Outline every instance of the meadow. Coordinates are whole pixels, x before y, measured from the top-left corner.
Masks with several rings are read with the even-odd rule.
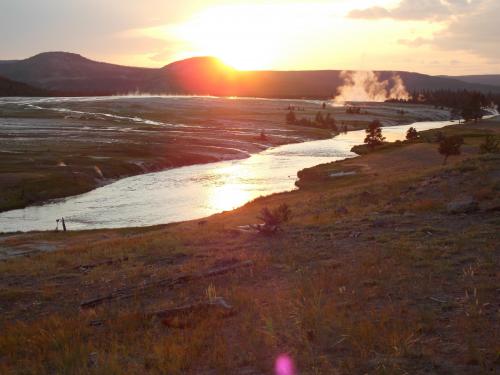
[[[238,209],[199,220],[155,227],[58,233],[49,232],[0,235],[0,247],[13,249],[41,245],[52,246],[53,251],[30,256],[16,257],[0,262],[0,372],[7,374],[143,374],[271,374],[276,358],[285,352],[292,359],[301,374],[425,374],[489,374],[499,372],[498,274],[499,172],[499,154],[480,154],[479,146],[489,134],[499,139],[499,118],[441,129],[444,134],[462,134],[465,142],[460,156],[451,156],[445,166],[437,148],[434,131],[422,132],[418,141],[386,146],[354,159],[322,165],[300,173],[299,190],[258,199]],[[264,207],[274,208],[286,202],[293,218],[275,236],[265,236],[249,229]],[[460,205],[466,199],[474,202],[473,207],[451,210],[450,204]],[[357,172],[340,176],[338,172]]]

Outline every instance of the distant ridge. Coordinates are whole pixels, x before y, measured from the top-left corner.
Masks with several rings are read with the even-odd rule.
[[[483,75],[475,75],[453,76],[442,76],[457,79],[462,81],[465,82],[476,84],[480,84],[500,86],[500,74],[487,74]]]
[[[17,82],[0,76],[0,97],[25,96],[46,96],[54,94],[45,90],[33,87],[24,83]]]
[[[296,71],[238,71],[223,64],[219,59],[212,57],[196,57],[174,62],[161,68],[149,68],[131,67],[94,61],[75,53],[61,52],[45,52],[23,60],[0,61],[0,75],[41,89],[57,92],[61,95],[100,95],[123,94],[138,92],[156,94],[190,94],[228,96],[249,96],[283,98],[330,98],[336,94],[337,90],[343,83],[340,70]],[[477,82],[467,81],[453,77],[440,77],[410,72],[377,71],[381,79],[389,79],[395,72],[401,76],[408,90],[461,89],[500,93],[500,86],[486,85],[487,79]]]
[[[0,75],[44,89],[73,93],[92,94],[99,93],[108,94],[138,89],[153,69],[129,67],[93,61],[78,54],[63,52],[45,52],[26,59],[10,62],[0,63]]]

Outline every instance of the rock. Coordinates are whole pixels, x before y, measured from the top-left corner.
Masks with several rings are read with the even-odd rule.
[[[455,200],[447,204],[447,212],[450,214],[454,214],[469,213],[477,211],[479,209],[479,205],[477,201],[476,201],[471,197],[463,197],[463,198]]]

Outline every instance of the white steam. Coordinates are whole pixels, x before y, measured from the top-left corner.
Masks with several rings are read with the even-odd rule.
[[[334,100],[335,104],[342,104],[346,102],[361,101],[383,102],[388,99],[407,99],[410,97],[400,76],[395,73],[390,80],[380,80],[377,74],[372,71],[343,71],[340,76],[344,81],[344,85],[338,88],[338,93]],[[389,88],[391,79],[393,87]]]

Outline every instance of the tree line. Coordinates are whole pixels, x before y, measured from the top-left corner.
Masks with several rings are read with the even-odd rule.
[[[388,102],[434,105],[436,107],[446,108],[450,110],[453,116],[457,117],[461,117],[467,121],[480,119],[483,115],[483,108],[494,107],[500,107],[500,94],[489,93],[485,94],[478,91],[437,89],[439,90],[414,90],[408,100],[400,99],[389,99]]]
[[[290,125],[309,126],[330,129],[335,132],[338,132],[337,123],[335,118],[331,114],[327,112],[325,116],[321,111],[317,112],[314,119],[311,119],[303,117],[299,119],[296,115],[294,109],[290,109],[286,115],[286,123]]]

